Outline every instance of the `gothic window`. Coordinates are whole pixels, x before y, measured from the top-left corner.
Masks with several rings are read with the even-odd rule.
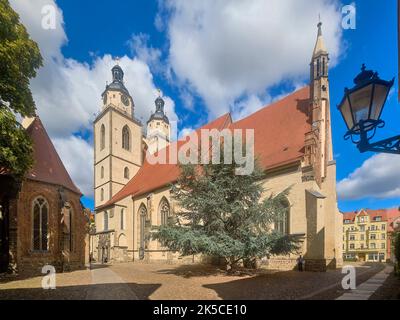
[[[108,229],[108,213],[106,210],[104,213],[104,231],[107,231]]]
[[[124,126],[122,130],[122,148],[129,151],[130,149],[130,131],[128,127],[129,126]]]
[[[33,222],[32,227],[33,225],[33,250],[37,250],[44,251],[48,250],[48,225],[49,211],[49,207],[48,203],[46,199],[42,197],[37,197],[33,202]]]
[[[327,59],[323,58],[322,67],[322,75],[325,76],[326,74],[326,60]]]
[[[161,225],[165,225],[168,223],[168,219],[170,215],[170,207],[168,201],[165,199],[167,198],[163,198],[160,203],[159,207],[160,219]]]
[[[102,165],[101,170],[101,178],[104,178],[104,168]]]
[[[317,59],[317,77],[321,76],[320,75],[320,68],[321,70],[320,63],[320,59]]]
[[[71,207],[67,207],[66,210],[65,217],[65,221],[66,225],[64,227],[64,250],[67,250],[71,252],[73,251],[73,211]]]
[[[102,202],[104,199],[104,189],[102,188],[100,192],[101,192],[101,193],[100,197]]]
[[[103,150],[105,147],[105,127],[103,123],[101,127],[100,140],[100,150]]]
[[[142,204],[139,209],[140,225],[140,251],[139,256],[140,254],[140,259],[144,259],[145,239],[146,234],[145,233],[145,227],[147,214],[147,210],[145,206]]]
[[[121,230],[124,230],[124,209],[121,209],[120,220],[120,226]]]
[[[289,234],[290,230],[290,205],[287,199],[284,199],[281,204],[285,208],[285,212],[283,216],[276,220],[274,224],[275,230],[282,234]]]
[[[129,179],[129,169],[130,168],[126,167],[124,169],[124,177],[125,179]]]

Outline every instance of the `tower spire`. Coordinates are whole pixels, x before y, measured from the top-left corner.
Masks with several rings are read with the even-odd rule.
[[[324,39],[322,33],[322,22],[320,21],[317,26],[318,28],[317,38],[313,53],[313,58],[314,58],[322,54],[326,54],[328,53],[327,49],[325,45]]]

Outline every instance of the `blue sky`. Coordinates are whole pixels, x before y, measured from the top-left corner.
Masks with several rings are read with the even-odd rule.
[[[350,87],[362,64],[378,72],[383,79],[390,79],[397,75],[397,32],[396,1],[359,0],[355,1],[315,0],[315,8],[307,7],[311,1],[291,1],[293,8],[280,8],[277,1],[271,1],[271,11],[267,5],[265,12],[257,12],[260,1],[255,0],[254,10],[240,8],[240,4],[227,6],[210,2],[197,2],[191,7],[178,0],[172,0],[163,4],[156,1],[130,1],[116,0],[112,2],[103,0],[56,0],[56,6],[64,20],[54,34],[44,37],[36,29],[22,0],[12,0],[35,40],[43,47],[54,48],[54,54],[49,55],[49,64],[55,64],[44,71],[33,85],[34,96],[43,113],[50,110],[40,106],[42,87],[46,74],[61,76],[68,74],[68,94],[73,95],[76,88],[70,82],[78,79],[74,74],[83,74],[86,83],[96,76],[100,87],[110,76],[103,72],[102,64],[110,66],[113,57],[124,57],[121,63],[146,78],[148,91],[159,87],[169,100],[170,114],[177,118],[179,131],[199,126],[228,110],[237,118],[247,114],[308,82],[308,65],[316,35],[316,26],[320,12],[327,44],[331,51],[333,65],[330,72],[331,109],[334,150],[337,166],[337,182],[349,178],[342,185],[339,202],[339,210],[346,211],[362,208],[379,208],[400,206],[400,192],[400,177],[396,158],[368,153],[360,154],[351,142],[343,140],[345,126],[336,106],[341,100],[345,86]],[[75,119],[71,119],[70,131],[59,129],[59,124],[51,122],[54,116],[44,121],[68,169],[74,170],[74,157],[68,158],[67,146],[79,145],[83,154],[91,154],[86,150],[91,143],[90,115],[83,115],[82,125]],[[392,92],[382,117],[387,123],[377,137],[384,137],[399,134],[400,109],[396,91]],[[356,30],[342,30],[340,8],[348,4],[356,5]],[[133,77],[127,85],[133,97],[143,91],[133,87]],[[300,28],[302,32],[296,35],[298,43],[290,43],[295,31]],[[91,197],[83,197],[84,204],[93,208]],[[91,111],[101,107],[98,99],[92,102]],[[77,93],[76,103],[84,106],[79,111],[87,104]],[[209,63],[210,57],[223,58],[218,64]],[[222,62],[227,64],[227,70],[217,70]],[[255,51],[265,52],[262,56],[255,56]],[[48,44],[53,36],[57,45]],[[52,86],[51,90],[55,95],[59,89]],[[54,0],[39,0],[51,4]],[[153,108],[150,102],[145,108]],[[275,51],[280,45],[282,52]],[[234,24],[229,20],[234,15]],[[217,46],[226,46],[226,51]],[[378,163],[384,167],[379,171]],[[242,11],[244,17],[237,17]],[[224,13],[217,17],[219,11]],[[64,62],[53,62],[58,59]]]

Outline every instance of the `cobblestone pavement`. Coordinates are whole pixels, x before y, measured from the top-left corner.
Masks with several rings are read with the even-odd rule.
[[[393,271],[384,283],[369,299],[370,300],[400,300],[400,277],[396,276]]]
[[[1,279],[0,284],[0,300],[28,299],[33,300],[63,299],[70,300],[77,300],[86,299],[87,291],[92,281],[89,269],[57,274],[56,279],[56,289],[50,289],[46,290],[42,289],[42,281],[43,277],[39,276],[26,278],[18,276],[17,278],[10,276],[5,279]]]
[[[110,266],[103,266],[99,269],[76,271],[57,275],[57,290],[42,290],[41,285],[41,277],[0,280],[0,300],[9,299],[94,299],[98,298],[115,299],[183,299],[298,299],[306,297],[313,299],[335,299],[340,293],[336,289],[344,275],[338,270],[320,273],[289,271],[272,271],[262,270],[254,274],[239,276],[228,276],[221,270],[212,266],[198,265],[189,265],[185,266],[162,264],[124,263]],[[356,265],[357,273],[367,278],[383,269],[383,265],[366,266]]]
[[[137,296],[130,286],[120,277],[113,271],[109,268],[100,265],[100,266],[93,265],[91,269],[92,284],[87,292],[86,300],[136,300],[139,298]]]
[[[386,266],[384,269],[373,276],[366,281],[358,285],[357,285],[356,289],[348,291],[336,299],[339,300],[368,300],[375,291],[381,287],[388,277],[391,272],[393,272],[393,266]]]

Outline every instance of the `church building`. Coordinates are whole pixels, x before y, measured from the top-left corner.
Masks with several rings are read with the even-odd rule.
[[[69,271],[85,267],[89,253],[86,245],[87,241],[87,215],[91,212],[82,206],[80,199],[82,194],[71,179],[47,133],[39,117],[38,116],[31,118],[26,118],[21,122],[33,144],[33,156],[34,164],[21,183],[17,183],[7,168],[0,168],[0,273],[7,272],[26,274],[41,274],[43,266],[50,265],[58,272]]]
[[[291,187],[287,200],[287,210],[285,222],[273,226],[281,232],[298,236],[302,241],[300,252],[296,255],[272,257],[266,261],[271,268],[290,269],[294,267],[299,253],[305,257],[307,270],[323,270],[340,266],[342,262],[342,217],[337,207],[336,188],[336,164],[333,158],[330,113],[329,80],[329,55],[325,46],[320,22],[317,38],[310,65],[310,84],[238,121],[234,122],[228,113],[198,129],[253,129],[255,138],[254,145],[255,155],[265,171],[263,183],[266,197],[272,193],[278,193]],[[175,263],[198,261],[202,257],[182,257],[177,253],[170,251],[149,236],[151,228],[166,223],[169,216],[173,215],[178,205],[170,196],[170,184],[176,182],[180,172],[177,164],[152,164],[146,156],[146,150],[150,154],[162,149],[180,148],[185,140],[170,142],[170,123],[164,111],[164,101],[160,95],[155,102],[155,111],[147,122],[147,132],[143,135],[143,126],[135,117],[134,100],[124,85],[122,68],[117,65],[112,70],[113,80],[103,93],[103,104],[101,112],[94,121],[94,177],[96,224],[92,256],[95,260],[104,262],[131,261],[162,261]]]

